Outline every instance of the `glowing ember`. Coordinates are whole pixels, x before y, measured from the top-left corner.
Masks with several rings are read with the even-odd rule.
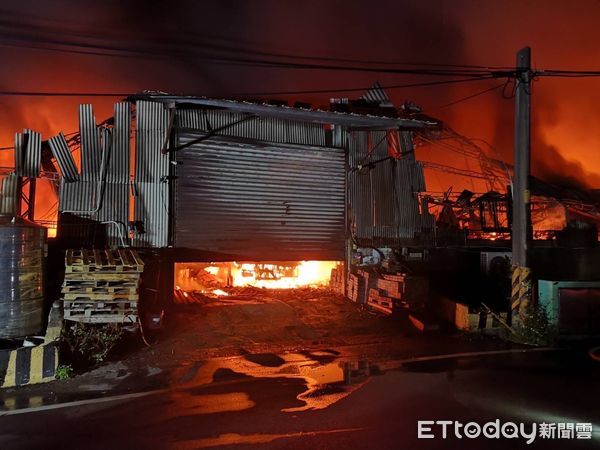
[[[212,275],[218,275],[220,269],[216,266],[207,266],[209,267],[205,267],[204,270]]]
[[[254,263],[243,262],[203,263],[176,263],[175,278],[176,290],[223,296],[230,295],[221,288],[229,286],[241,287],[248,286],[263,288],[285,289],[289,288],[326,286],[329,282],[331,269],[337,266],[340,262],[332,261],[302,261],[298,262],[276,262]]]
[[[212,291],[212,293],[218,296],[226,296],[230,295],[226,292],[220,289],[216,289]]]
[[[251,286],[265,288],[285,289],[306,286],[322,286],[328,284],[332,268],[334,268],[338,263],[334,261],[303,261],[298,263],[271,263],[267,264],[257,263],[252,263],[234,264],[231,271],[231,277],[233,286]]]

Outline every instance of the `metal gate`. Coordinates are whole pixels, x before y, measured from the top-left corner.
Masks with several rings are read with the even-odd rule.
[[[216,252],[242,260],[340,260],[344,259],[345,201],[345,154],[344,149],[251,141],[233,138],[211,137],[184,148],[177,153],[177,173],[174,233],[176,247]],[[197,141],[200,134],[192,133],[179,136],[179,145]]]

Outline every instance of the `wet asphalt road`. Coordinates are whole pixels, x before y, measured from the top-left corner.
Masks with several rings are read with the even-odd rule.
[[[373,361],[341,358],[334,350],[310,353],[277,355],[267,354],[200,362],[170,373],[172,386],[140,397],[109,398],[43,411],[33,409],[0,417],[0,449],[158,449],[235,448],[329,449],[492,448],[600,448],[600,364],[588,357],[585,350],[539,351],[456,357],[408,362],[389,360]],[[417,420],[446,420],[483,423],[495,420],[519,422],[574,422],[593,423],[592,440],[538,439],[528,446],[523,439],[442,439],[439,430],[437,439],[417,440]]]

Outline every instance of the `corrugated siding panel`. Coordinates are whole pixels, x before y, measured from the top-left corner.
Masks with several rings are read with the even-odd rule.
[[[102,153],[101,150],[100,135],[92,109],[92,105],[88,104],[82,104],[79,108],[79,122],[81,141],[82,179],[85,181],[98,180],[100,177]]]
[[[130,142],[131,120],[131,108],[129,103],[116,103],[114,110],[114,127],[110,129],[104,129],[102,143],[109,149],[106,168],[106,181],[104,187],[101,207],[97,217],[100,222],[116,222],[106,225],[106,231],[109,245],[114,247],[123,245],[128,236],[129,207],[130,169]]]
[[[29,178],[36,178],[40,175],[41,161],[41,134],[32,130],[25,129],[23,133],[16,133],[15,138],[15,161],[16,175]]]
[[[17,175],[11,174],[3,178],[2,178],[0,186],[0,214],[7,214],[12,215],[16,214],[17,198]]]
[[[106,181],[116,183],[124,183],[128,184],[130,180],[130,144],[131,122],[131,107],[129,103],[124,102],[115,104],[114,111],[114,125],[111,138],[112,148],[110,155],[109,163],[107,167],[107,174]]]
[[[71,174],[61,180],[59,210],[62,214],[59,219],[58,236],[83,246],[106,244],[110,246],[121,246],[126,242],[129,217],[129,172],[131,113],[129,103],[117,103],[115,107],[115,122],[113,128],[97,128],[90,105],[80,105],[81,155],[84,168],[81,180],[72,180],[74,164],[64,137],[60,135],[52,139],[50,145],[54,154],[59,155],[65,167],[59,162],[62,171]]]
[[[23,176],[24,170],[24,163],[26,150],[25,145],[25,138],[23,133],[15,133],[15,146],[14,150],[15,164],[15,173],[19,176]]]
[[[418,234],[432,229],[434,219],[428,214],[421,214],[417,193],[426,190],[422,164],[416,161],[412,152],[412,139],[409,132],[401,133],[402,152],[408,154],[400,160],[393,159],[383,160],[389,156],[385,132],[371,132],[370,144],[367,132],[355,132],[350,134],[350,149],[349,164],[352,169],[349,174],[349,192],[351,228],[356,238],[367,244],[387,245],[397,244],[399,240],[412,239]],[[373,148],[369,157],[369,143]],[[371,167],[368,163],[374,163]]]
[[[177,246],[224,253],[249,260],[344,259],[345,156],[343,149],[266,143],[254,143],[212,138],[184,149],[177,154],[178,169],[175,242]],[[183,144],[197,138],[197,134],[182,134],[178,143]]]
[[[59,216],[57,232],[57,236],[73,246],[93,246],[95,239],[97,225],[89,213],[83,213],[83,211],[90,211],[96,207],[96,194],[98,182],[80,180],[72,182],[67,182],[63,177],[60,182],[59,199]],[[79,212],[69,212],[65,213],[65,211],[81,211]]]
[[[215,130],[224,128],[215,134],[226,136],[233,136],[261,141],[304,145],[325,146],[325,131],[322,124],[318,124],[264,117],[251,117],[246,114],[215,110],[181,109],[176,112],[176,126],[180,129],[185,129],[205,131]]]
[[[67,182],[72,182],[80,179],[78,171],[64,135],[62,132],[58,135],[53,137],[48,140],[49,146],[53,155],[57,162],[63,178]]]
[[[61,180],[59,196],[59,218],[57,236],[75,246],[97,246],[101,230],[98,223],[97,209],[100,205],[101,197],[100,169],[102,154],[100,146],[100,134],[97,128],[91,105],[79,105],[79,127],[81,139],[80,151],[81,155],[81,176],[79,180],[69,182],[65,179]],[[64,147],[68,144],[58,141],[62,151],[62,157],[66,156]],[[67,145],[67,151],[71,159],[70,152]]]
[[[136,234],[133,245],[143,247],[164,247],[168,246],[169,220],[169,186],[168,179],[170,168],[170,155],[160,152],[166,140],[169,121],[169,112],[161,103],[142,101],[136,103],[137,128],[136,133],[136,158],[134,194],[135,198],[135,220],[143,223],[145,234]]]

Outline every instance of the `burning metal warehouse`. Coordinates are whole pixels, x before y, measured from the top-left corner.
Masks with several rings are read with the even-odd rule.
[[[248,263],[280,262],[268,271],[253,269],[259,278],[287,279],[284,268],[301,279],[311,261],[336,261],[348,267],[353,246],[433,242],[433,217],[418,195],[425,189],[422,165],[415,158],[411,135],[415,130],[438,125],[433,119],[363,114],[150,93],[141,94],[115,105],[115,117],[98,124],[90,104],[79,106],[80,133],[69,141],[63,134],[29,145],[23,159],[39,166],[42,159],[49,168],[55,163],[60,173],[57,241],[63,246],[90,248],[117,247],[138,248],[150,260],[160,261],[160,275],[145,283],[162,292],[173,292],[173,263],[241,262],[247,274]],[[381,101],[362,99],[367,110],[377,113]],[[320,284],[326,284],[333,262],[321,269]],[[81,156],[80,168],[71,153],[75,145]],[[375,93],[384,92],[376,86]]]
[[[569,444],[568,439],[599,440],[600,418],[595,404],[600,356],[600,185],[593,153],[600,143],[595,133],[594,80],[600,77],[588,47],[598,33],[591,4],[573,21],[576,6],[480,5],[476,8],[411,2],[288,4],[266,0],[251,4],[194,2],[58,2],[56,10],[36,0],[23,0],[23,6],[3,5],[0,23],[0,51],[4,64],[0,102],[0,440],[2,448],[118,448],[187,449],[238,446],[268,448],[421,448],[480,448],[484,437],[491,448],[506,448],[505,438]]]
[[[446,287],[448,273],[468,273],[476,268],[468,258],[506,255],[493,274],[501,290],[484,298],[497,313],[506,315],[512,222],[511,176],[509,166],[438,120],[424,115],[416,105],[407,103],[397,110],[378,82],[358,100],[332,99],[328,109],[313,109],[307,104],[288,105],[214,99],[149,92],[134,95],[114,105],[114,116],[98,123],[91,104],[79,105],[79,132],[66,136],[62,133],[45,140],[32,129],[15,135],[15,173],[3,178],[2,203],[6,213],[34,217],[36,179],[45,177],[57,194],[58,214],[55,244],[58,253],[75,247],[79,263],[113,267],[115,257],[127,267],[127,255],[104,254],[106,248],[135,250],[145,265],[140,284],[123,284],[123,298],[107,291],[104,300],[140,300],[148,317],[161,317],[169,305],[229,294],[226,289],[247,286],[278,289],[305,286],[330,286],[355,301],[389,314],[404,310],[419,316],[431,309],[426,279]],[[538,182],[532,210],[538,259],[563,243],[588,239],[582,251],[595,255],[597,213],[590,198],[570,197]],[[488,192],[434,193],[426,189],[424,171],[433,169],[485,180]],[[101,308],[63,287],[75,302],[66,304],[94,322],[138,321],[137,303]],[[467,171],[417,158],[417,153],[441,144],[450,150],[479,160],[481,172]],[[538,278],[557,277],[550,268],[540,268]],[[577,230],[567,227],[567,214],[576,218]],[[443,264],[448,257],[457,258],[452,271]],[[476,291],[468,288],[460,296],[467,301]],[[96,293],[107,279],[89,286]],[[593,269],[578,274],[593,280]],[[485,262],[482,277],[490,276]],[[55,280],[54,289],[60,289],[60,280]]]

